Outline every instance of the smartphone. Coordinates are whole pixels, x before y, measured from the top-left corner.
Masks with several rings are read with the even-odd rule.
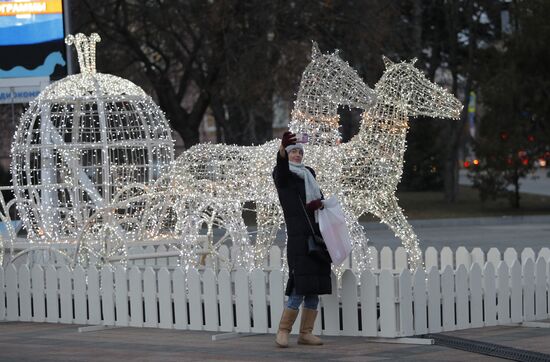
[[[304,144],[309,142],[309,135],[305,133],[297,133],[296,136],[297,143],[304,143]]]

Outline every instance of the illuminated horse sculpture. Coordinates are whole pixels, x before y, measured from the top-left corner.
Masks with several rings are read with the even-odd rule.
[[[271,175],[280,140],[274,140],[261,145],[248,147],[219,144],[200,144],[190,148],[177,158],[170,177],[174,194],[177,199],[173,207],[177,214],[176,233],[182,237],[182,260],[189,265],[196,263],[200,254],[216,254],[220,245],[231,239],[236,265],[251,268],[257,266],[262,262],[280,227],[282,220],[282,212]],[[354,70],[335,53],[322,55],[314,43],[311,62],[304,71],[292,116],[291,129],[299,128],[312,136],[312,145],[307,148],[306,157],[308,164],[323,165],[323,169],[318,172],[323,190],[329,194],[337,188],[338,173],[334,173],[331,163],[338,159],[335,155],[339,138],[337,109],[341,105],[366,109],[374,104],[374,92],[361,79]],[[252,242],[243,218],[243,212],[252,202],[255,206],[257,230]],[[225,235],[215,239],[214,226],[225,230]],[[204,223],[207,227],[207,240],[198,237]],[[364,234],[359,226],[357,235],[364,239]]]
[[[363,113],[360,132],[347,143],[341,146],[342,168],[340,186],[348,209],[356,218],[369,211],[390,227],[401,241],[408,253],[409,266],[412,270],[422,265],[422,255],[418,245],[418,239],[397,203],[395,192],[402,175],[404,154],[406,147],[406,138],[409,116],[423,116],[458,119],[462,108],[460,101],[439,86],[429,81],[414,65],[415,60],[408,62],[393,63],[384,57],[386,70],[375,86],[377,104]]]
[[[354,70],[335,54],[321,55],[314,44],[311,62],[304,72],[290,126],[292,132],[307,132],[312,142],[307,146],[306,163],[317,170],[318,180],[326,195],[339,194],[342,198],[352,239],[353,259],[358,270],[368,267],[369,259],[366,236],[358,221],[359,216],[367,212],[374,214],[390,227],[401,240],[408,253],[410,269],[423,265],[417,238],[398,205],[395,194],[402,172],[409,116],[424,115],[434,117],[458,118],[462,107],[459,101],[442,88],[431,82],[410,62],[392,63],[385,58],[386,70],[373,91],[362,81]],[[212,253],[227,236],[237,248],[237,265],[250,267],[259,266],[281,223],[281,212],[271,177],[271,173],[279,141],[275,140],[260,146],[246,147],[204,144],[195,146],[178,158],[172,178],[177,194],[185,195],[180,205],[180,231],[187,239],[184,246],[188,260],[192,260],[203,247],[195,241],[199,226],[206,221],[210,233],[214,224],[226,228],[226,235],[214,244],[211,237],[206,249]],[[339,144],[337,108],[340,104],[363,109],[361,131],[347,144]],[[251,246],[242,215],[244,202],[255,202],[258,228],[255,244]]]

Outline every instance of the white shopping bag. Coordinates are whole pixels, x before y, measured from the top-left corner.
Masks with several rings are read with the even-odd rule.
[[[334,265],[339,266],[344,261],[351,251],[351,243],[349,231],[345,220],[345,216],[343,212],[337,197],[333,196],[323,201],[324,208],[319,210],[318,218],[320,230]]]

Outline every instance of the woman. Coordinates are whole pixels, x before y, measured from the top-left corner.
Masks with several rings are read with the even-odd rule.
[[[306,212],[316,234],[320,235],[319,227],[315,220],[315,215],[318,209],[322,208],[322,195],[319,187],[315,179],[315,173],[313,169],[303,164],[304,148],[302,144],[296,142],[296,135],[290,132],[284,133],[277,157],[277,164],[273,172],[273,177],[283,211],[287,232],[287,257],[289,269],[289,277],[285,294],[289,296],[287,305],[283,312],[276,339],[276,344],[280,347],[288,347],[288,337],[298,313],[298,309],[303,302],[300,330],[298,344],[322,345],[321,339],[311,333],[316,319],[319,299],[318,294],[331,294],[331,267],[329,262],[308,255],[307,239],[312,234],[311,227],[306,218]]]

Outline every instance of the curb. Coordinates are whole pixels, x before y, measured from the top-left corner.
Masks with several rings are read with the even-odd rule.
[[[463,226],[472,225],[507,225],[530,224],[546,224],[550,225],[550,215],[533,215],[531,216],[512,216],[490,217],[466,218],[436,219],[414,220],[409,220],[409,223],[416,228],[443,227]],[[387,225],[379,222],[360,223],[369,230],[373,230],[388,229]]]

